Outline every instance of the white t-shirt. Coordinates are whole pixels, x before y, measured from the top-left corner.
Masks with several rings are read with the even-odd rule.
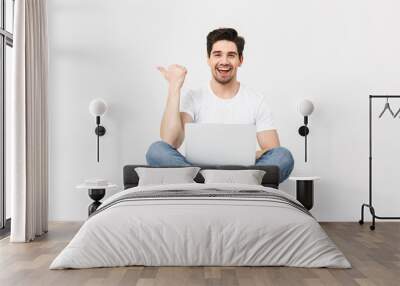
[[[253,91],[241,83],[239,90],[235,96],[229,99],[223,99],[216,96],[212,90],[209,84],[196,90],[191,90],[181,96],[180,111],[188,113],[192,118],[194,123],[208,123],[231,124],[255,124],[257,132],[275,129],[271,111],[263,95]]]

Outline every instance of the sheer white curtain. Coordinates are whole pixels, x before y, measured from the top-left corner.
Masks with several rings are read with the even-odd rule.
[[[8,127],[6,135],[10,144],[6,147],[9,152],[7,163],[11,192],[11,231],[10,242],[26,242],[31,240],[47,231],[48,225],[48,126],[47,120],[48,68],[47,12],[47,0],[15,0],[14,38],[14,54],[13,89],[10,100],[10,109],[7,113]]]

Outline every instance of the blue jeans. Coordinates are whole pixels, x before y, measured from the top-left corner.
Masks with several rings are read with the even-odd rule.
[[[170,145],[163,141],[157,141],[151,144],[146,154],[147,165],[158,167],[163,166],[191,166],[192,164],[186,160],[186,158]],[[265,153],[258,159],[257,158],[255,166],[271,165],[275,165],[279,167],[280,171],[280,182],[282,182],[288,178],[293,169],[294,165],[294,160],[292,155],[290,151],[284,147],[278,147],[272,149]]]

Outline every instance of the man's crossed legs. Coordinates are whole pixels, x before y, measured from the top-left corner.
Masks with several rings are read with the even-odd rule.
[[[163,166],[191,166],[192,164],[186,160],[186,158],[170,145],[163,141],[157,141],[151,144],[146,154],[147,165],[158,167]],[[265,153],[258,159],[256,161],[255,165],[258,166],[271,165],[275,165],[279,167],[280,171],[280,183],[287,179],[292,171],[294,166],[294,162],[293,157],[291,153],[287,148],[283,147],[278,147],[269,150]]]

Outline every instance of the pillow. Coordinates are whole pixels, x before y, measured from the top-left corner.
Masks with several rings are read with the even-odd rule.
[[[245,170],[224,170],[207,169],[200,171],[205,180],[205,183],[231,183],[244,184],[257,185],[261,185],[264,176],[266,172],[262,170],[247,169]]]
[[[138,175],[139,179],[138,186],[153,185],[176,184],[191,183],[195,183],[193,179],[195,178],[200,169],[199,167],[190,167],[168,168],[156,168],[138,167],[134,169]]]

